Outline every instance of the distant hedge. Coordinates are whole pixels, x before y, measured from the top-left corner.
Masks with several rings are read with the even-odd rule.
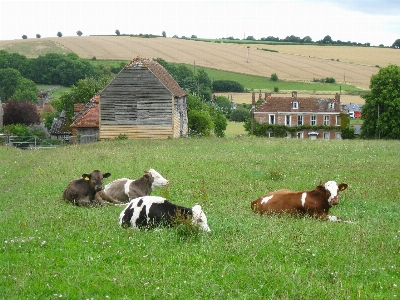
[[[239,83],[234,81],[226,80],[217,80],[213,82],[213,92],[244,92],[244,86]]]

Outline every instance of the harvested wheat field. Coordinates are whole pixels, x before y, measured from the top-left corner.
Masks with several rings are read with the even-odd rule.
[[[29,57],[35,56],[33,49],[38,49],[38,55],[45,53],[47,46],[52,52],[56,48],[63,52],[73,52],[82,58],[102,60],[130,60],[138,56],[146,58],[161,58],[169,62],[182,63],[241,73],[268,77],[274,73],[278,74],[279,79],[293,81],[308,81],[329,77],[335,78],[337,83],[347,83],[363,89],[368,89],[371,76],[379,71],[377,65],[384,67],[390,64],[400,64],[400,58],[395,49],[385,48],[340,46],[336,47],[318,46],[311,46],[256,44],[248,45],[229,43],[206,42],[173,38],[141,38],[125,36],[77,36],[73,37],[49,38],[5,41],[0,41],[0,48],[12,52],[18,52]],[[279,52],[264,51],[265,47]]]

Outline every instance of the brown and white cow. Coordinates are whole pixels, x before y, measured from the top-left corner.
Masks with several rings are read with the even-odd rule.
[[[285,213],[296,215],[307,215],[325,220],[336,221],[341,221],[341,219],[335,216],[328,215],[330,207],[339,203],[338,195],[339,191],[345,190],[348,186],[345,182],[338,185],[335,181],[327,181],[324,185],[320,184],[314,190],[293,192],[287,189],[283,189],[271,192],[259,198],[251,203],[251,207],[254,212],[262,214]]]
[[[169,181],[163,177],[160,173],[153,169],[150,169],[143,172],[145,173],[140,179],[134,180],[126,178],[117,179],[110,183],[105,186],[104,191],[105,193],[113,198],[123,202],[124,203],[128,203],[132,199],[143,196],[150,195],[155,188],[165,186],[169,184]]]
[[[114,204],[121,204],[121,202],[115,199],[104,193],[103,188],[103,178],[108,178],[112,174],[108,173],[101,174],[103,173],[99,170],[95,170],[89,174],[83,174],[81,178],[71,181],[64,191],[62,197],[65,200],[79,206],[89,206],[100,205],[109,204],[102,201],[104,200]]]

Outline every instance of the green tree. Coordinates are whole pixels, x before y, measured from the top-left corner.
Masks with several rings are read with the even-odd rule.
[[[36,34],[36,38],[41,38],[41,35],[40,34]]]
[[[379,72],[371,77],[370,86],[370,92],[362,97],[365,99],[365,105],[362,107],[361,112],[363,123],[361,127],[361,136],[364,138],[400,139],[400,67],[395,65],[391,65],[380,69]]]
[[[23,35],[22,38],[23,39],[27,39],[28,38],[27,35]]]
[[[36,84],[31,80],[21,76],[18,80],[18,82],[15,93],[13,94],[11,98],[16,100],[20,102],[28,101],[32,103],[37,103],[38,101],[38,90]]]
[[[278,81],[278,75],[275,73],[271,74],[271,78],[270,76],[271,81]]]
[[[108,78],[102,78],[98,80],[93,78],[85,78],[78,81],[76,85],[73,85],[71,91],[65,93],[60,96],[60,102],[55,102],[56,108],[59,112],[65,110],[67,118],[72,119],[74,115],[74,104],[81,103],[87,103],[97,93],[105,87],[108,82]]]
[[[398,39],[392,44],[392,48],[400,49],[400,39]]]
[[[219,112],[225,116],[227,118],[229,118],[231,114],[232,110],[232,105],[228,98],[224,96],[217,96],[213,100]]]
[[[166,32],[164,31],[163,30],[162,35],[165,39],[166,35]]]
[[[230,120],[236,122],[244,122],[248,119],[250,118],[251,114],[250,115],[250,110],[245,108],[235,108],[237,109],[233,110],[230,116]]]
[[[82,36],[83,32],[82,34],[82,31],[79,30],[75,33],[79,36]]]
[[[322,41],[322,43],[327,44],[329,44],[333,42],[331,37],[328,35],[324,37]]]
[[[117,29],[115,32],[117,36],[120,36],[120,31]]]
[[[63,36],[61,32],[58,32],[57,35],[58,37],[62,37]]]
[[[16,92],[19,81],[21,77],[21,76],[20,72],[14,69],[10,68],[6,68],[4,69],[0,69],[0,97],[2,100],[4,102],[10,99],[11,99],[12,95]]]

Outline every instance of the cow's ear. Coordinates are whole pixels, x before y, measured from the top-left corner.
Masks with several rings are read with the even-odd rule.
[[[344,183],[341,183],[339,186],[339,191],[343,191],[343,190],[347,189],[348,185]]]
[[[111,176],[111,173],[105,173],[104,175],[103,173],[103,178],[107,178]]]
[[[82,174],[82,178],[84,178],[84,180],[90,180],[90,174]]]

